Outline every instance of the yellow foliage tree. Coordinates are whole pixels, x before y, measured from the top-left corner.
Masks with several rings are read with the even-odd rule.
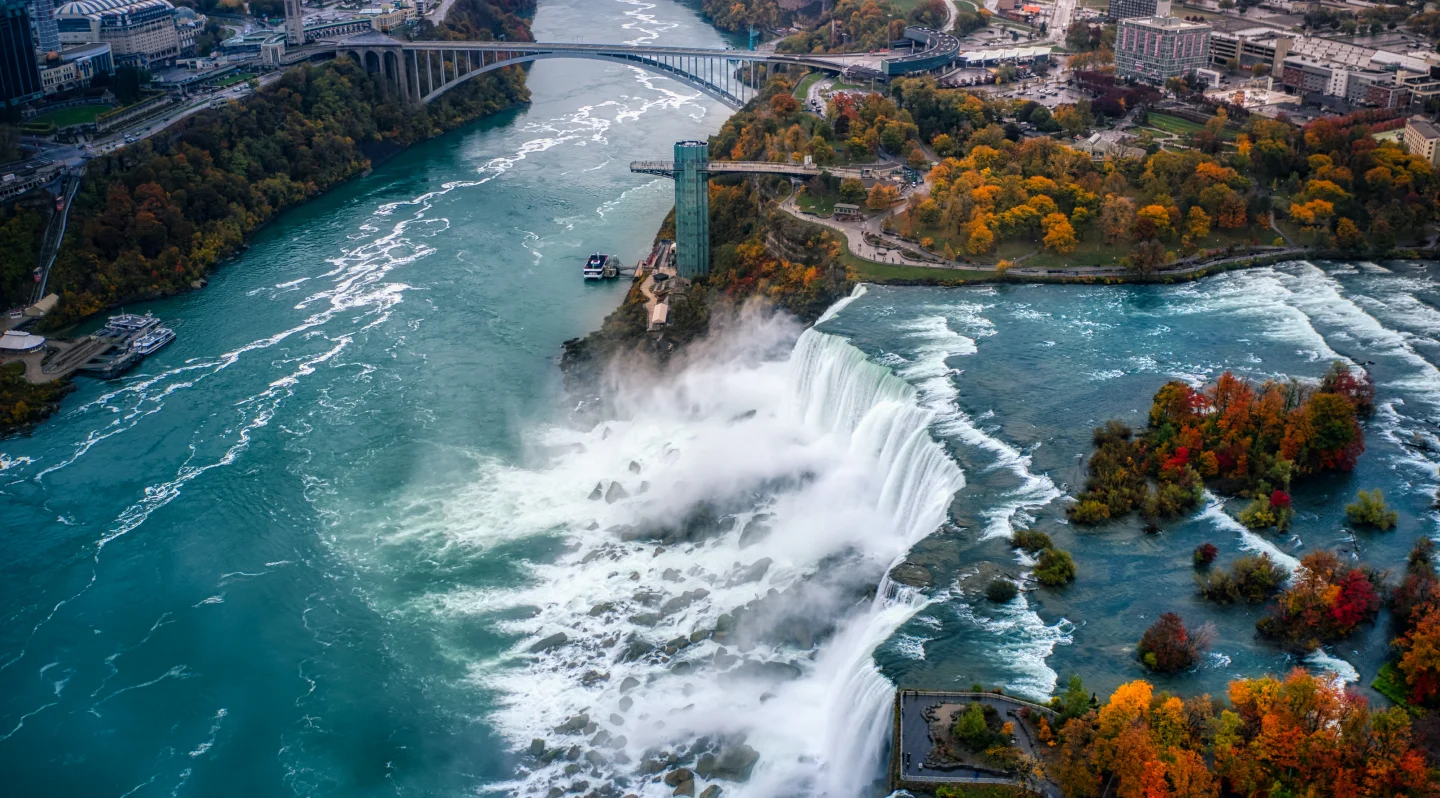
[[[1044,246],[1060,254],[1067,254],[1074,251],[1078,244],[1074,229],[1069,220],[1064,214],[1056,212],[1048,215],[1042,221],[1042,226],[1045,232],[1044,239]]]

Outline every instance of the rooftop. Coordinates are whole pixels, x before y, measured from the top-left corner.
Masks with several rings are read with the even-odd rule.
[[[1424,138],[1428,140],[1440,139],[1440,129],[1432,122],[1421,117],[1411,117],[1408,121],[1407,126],[1414,129]]]
[[[1147,18],[1129,18],[1120,20],[1122,25],[1129,25],[1136,24],[1154,28],[1163,28],[1169,30],[1185,31],[1196,30],[1209,30],[1213,27],[1206,23],[1199,23],[1188,21],[1178,17],[1149,17]]]
[[[57,16],[95,16],[130,13],[155,8],[175,8],[168,0],[78,0],[58,6],[53,13]]]

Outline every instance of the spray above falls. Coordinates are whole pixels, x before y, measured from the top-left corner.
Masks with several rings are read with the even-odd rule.
[[[559,534],[567,550],[552,562],[533,563],[524,589],[445,596],[443,611],[476,616],[519,639],[505,662],[473,666],[474,679],[497,694],[496,726],[525,754],[521,776],[508,786],[515,795],[547,795],[554,789],[669,796],[678,778],[722,786],[727,795],[851,795],[878,777],[893,688],[874,665],[872,652],[924,603],[923,597],[884,578],[911,545],[943,524],[949,501],[965,481],[960,470],[928,433],[934,415],[917,404],[915,390],[841,338],[807,330],[784,360],[744,361],[702,357],[661,383],[627,389],[618,401],[623,417],[584,431],[550,428],[541,441],[554,455],[541,469],[496,468],[465,501],[497,511],[457,534],[468,546]],[[754,337],[795,335],[788,326],[769,324],[742,334],[751,338],[725,351],[764,351]]]

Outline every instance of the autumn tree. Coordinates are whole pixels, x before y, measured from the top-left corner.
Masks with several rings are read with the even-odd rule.
[[[1210,235],[1211,219],[1199,205],[1191,206],[1186,218],[1187,230],[1192,239],[1197,240]]]
[[[1105,197],[1100,210],[1100,226],[1106,242],[1110,244],[1116,244],[1130,233],[1135,221],[1135,208],[1133,202],[1127,198],[1112,194]]]
[[[1341,217],[1337,223],[1335,234],[1335,242],[1338,247],[1350,251],[1359,250],[1364,244],[1364,237],[1355,222],[1347,217]]]
[[[1063,214],[1057,212],[1050,214],[1043,219],[1042,223],[1044,231],[1044,246],[1060,254],[1067,254],[1074,251],[1077,245],[1075,232],[1068,218]]]
[[[1150,670],[1165,673],[1188,669],[1196,664],[1202,652],[1208,647],[1214,633],[1210,629],[1204,628],[1194,633],[1187,629],[1179,615],[1172,612],[1166,612],[1145,631],[1137,645],[1137,653],[1140,659]]]
[[[892,207],[899,199],[899,190],[895,186],[884,183],[876,183],[869,192],[866,203],[871,210],[882,210]]]

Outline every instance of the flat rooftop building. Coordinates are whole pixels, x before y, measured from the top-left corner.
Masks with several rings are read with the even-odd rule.
[[[1185,75],[1210,65],[1210,38],[1213,28],[1207,24],[1188,21],[1173,17],[1120,19],[1117,31],[1115,54],[1117,72],[1122,77],[1159,85],[1168,79]]]
[[[1434,122],[1417,115],[1408,119],[1403,135],[1403,140],[1407,150],[1411,154],[1423,157],[1433,165],[1440,163],[1440,129]]]

